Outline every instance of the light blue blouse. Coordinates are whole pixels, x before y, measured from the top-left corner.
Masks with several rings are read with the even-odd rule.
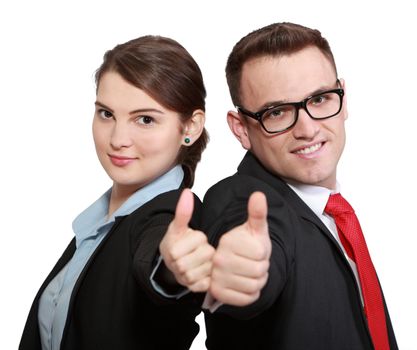
[[[115,217],[128,215],[138,208],[158,195],[165,192],[179,188],[184,176],[182,168],[178,165],[151,183],[140,189],[133,194],[115,211],[111,217],[107,218],[111,188],[73,220],[72,226],[76,239],[76,250],[72,258],[68,263],[47,286],[40,299],[39,304],[38,318],[42,350],[59,350],[62,336],[66,321],[71,294],[77,280],[87,262],[100,243],[110,230],[115,222]]]

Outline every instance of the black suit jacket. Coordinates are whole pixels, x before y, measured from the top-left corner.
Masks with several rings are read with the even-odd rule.
[[[262,291],[259,299],[250,306],[241,308],[228,306],[222,306],[214,313],[205,312],[207,335],[207,349],[298,349],[321,350],[330,349],[341,350],[374,349],[372,344],[355,277],[338,244],[323,223],[297,195],[283,181],[266,170],[251,153],[247,153],[238,169],[238,173],[218,183],[209,190],[205,196],[202,223],[203,230],[207,233],[211,242],[216,245],[222,233],[246,221],[248,196],[255,191],[262,191],[267,196],[268,206],[268,222],[272,245],[272,252],[268,282]],[[387,309],[386,312],[391,349],[398,349]]]
[[[175,212],[175,207],[181,190],[174,190],[158,196],[127,216],[117,217],[114,226],[93,254],[76,283],[71,297],[67,319],[61,343],[61,350],[95,350],[188,349],[197,333],[199,328],[194,319],[200,310],[199,305],[192,300],[193,294],[178,301],[161,306],[148,297],[156,298],[149,279],[154,266],[159,244]],[[40,289],[34,301],[21,340],[19,350],[41,350],[37,315],[40,296],[49,283],[72,257],[75,251],[75,240],[73,240],[65,251]],[[195,196],[195,210],[191,226],[198,225],[201,207],[201,202]]]

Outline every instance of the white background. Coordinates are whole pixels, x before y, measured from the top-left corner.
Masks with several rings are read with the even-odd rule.
[[[71,224],[74,217],[108,188],[110,183],[96,158],[91,135],[91,124],[95,91],[93,73],[100,64],[104,52],[117,44],[145,34],[158,34],[171,37],[183,44],[199,63],[204,75],[207,91],[207,128],[211,136],[211,141],[198,170],[195,191],[201,198],[210,185],[234,171],[244,152],[228,130],[225,118],[227,110],[233,107],[229,98],[224,73],[226,59],[234,44],[250,31],[274,22],[290,21],[320,29],[331,45],[338,65],[339,75],[346,80],[348,97],[349,117],[346,124],[348,140],[338,173],[345,197],[349,199],[359,215],[386,296],[400,349],[417,349],[415,334],[417,325],[416,234],[416,143],[416,27],[411,1],[281,1],[275,0],[203,2],[195,1],[33,1],[4,1],[0,6],[0,110],[1,191],[0,296],[0,349],[16,349],[32,301],[38,288],[72,237]],[[200,332],[192,349],[204,349],[204,333]]]

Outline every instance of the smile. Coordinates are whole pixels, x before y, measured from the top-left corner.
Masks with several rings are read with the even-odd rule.
[[[313,153],[320,149],[323,145],[323,143],[321,142],[319,143],[318,143],[309,147],[306,147],[298,150],[293,153],[305,155]]]
[[[112,163],[115,165],[120,167],[125,166],[133,162],[136,158],[124,157],[123,156],[109,155],[109,157]]]

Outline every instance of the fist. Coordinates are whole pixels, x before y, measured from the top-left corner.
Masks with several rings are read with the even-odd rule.
[[[189,223],[193,212],[194,198],[192,193],[189,189],[185,189],[181,195],[176,208],[175,216],[159,246],[160,253],[166,266],[174,275],[178,283],[186,287],[194,292],[204,292],[208,290],[211,282],[211,278],[212,260],[215,250],[208,242],[207,237],[203,232],[191,229]]]
[[[248,203],[248,217],[245,223],[232,229],[222,236],[213,258],[213,263],[210,290],[210,294],[217,300],[225,304],[237,306],[245,306],[251,304],[259,298],[262,289],[266,283],[268,278],[269,261],[271,253],[271,242],[268,229],[267,216],[267,204],[265,195],[260,192],[255,192],[250,197]]]

